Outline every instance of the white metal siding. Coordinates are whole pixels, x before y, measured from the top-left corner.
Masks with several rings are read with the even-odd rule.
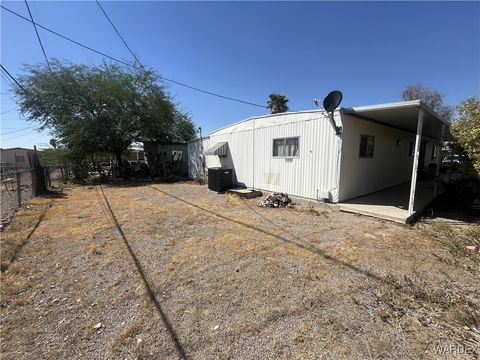
[[[206,163],[208,168],[221,166],[233,168],[233,182],[247,187],[251,187],[252,173],[253,169],[252,156],[253,152],[252,143],[252,130],[244,130],[234,133],[227,133],[216,135],[214,134],[210,135],[210,147],[220,142],[228,142],[228,155],[225,157],[212,156],[206,155]]]
[[[298,121],[255,129],[255,154],[254,187],[260,189],[286,192],[292,195],[315,199],[324,196],[325,192],[331,191],[333,201],[337,200],[337,164],[340,147],[340,140],[325,115],[316,113],[301,121]],[[273,138],[299,137],[299,149],[300,153],[298,158],[283,158],[273,157]]]
[[[188,176],[192,179],[203,179],[203,178],[207,169],[203,169],[204,153],[210,146],[210,141],[208,137],[201,139],[197,139],[188,143],[187,147],[188,151]]]
[[[344,125],[340,177],[340,188],[339,201],[343,201],[410,181],[411,177],[413,158],[409,156],[409,143],[415,141],[415,134],[361,119],[343,115],[342,121]],[[360,135],[370,135],[375,137],[374,154],[373,158],[359,158]],[[437,141],[421,139],[427,141],[424,166],[429,165],[432,148]],[[397,147],[397,140],[401,140],[401,144]]]
[[[228,156],[224,158],[216,156],[206,156],[206,167],[226,166],[234,168],[234,181],[245,186],[270,191],[281,191],[297,196],[314,199],[324,196],[330,190],[332,201],[338,201],[338,169],[341,140],[335,133],[324,111],[305,112],[271,115],[247,120],[219,130],[210,134],[207,145],[204,140],[204,151],[220,142],[228,142]],[[296,159],[276,158],[272,157],[273,143],[274,138],[299,137],[300,156]],[[198,152],[201,146],[189,143],[189,163],[198,168]],[[341,125],[339,112],[334,115],[338,125]],[[193,171],[189,171],[190,176],[194,177]]]

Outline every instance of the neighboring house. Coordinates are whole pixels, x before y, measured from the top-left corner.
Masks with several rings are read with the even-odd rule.
[[[294,196],[337,203],[410,182],[414,186],[407,186],[406,204],[396,206],[409,212],[405,218],[414,213],[412,195],[415,191],[417,173],[420,178],[434,178],[439,168],[443,134],[449,124],[419,100],[397,103],[336,109],[333,116],[336,124],[342,131],[337,134],[325,111],[316,110],[284,113],[251,118],[212,132],[208,137],[189,143],[189,176],[196,179],[203,171],[203,161],[207,168],[221,166],[234,168],[234,183],[254,189],[285,192]]]
[[[152,140],[143,140],[146,160],[152,174],[160,176],[167,176],[171,175],[186,176],[188,175],[188,167],[187,144],[183,143],[165,143]]]
[[[14,171],[17,169],[21,169],[30,168],[28,157],[28,153],[34,153],[35,150],[17,147],[15,148],[11,148],[5,149],[1,148],[0,152],[1,170],[2,174],[7,172]]]

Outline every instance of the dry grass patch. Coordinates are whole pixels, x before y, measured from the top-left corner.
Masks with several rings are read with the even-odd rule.
[[[323,216],[324,218],[328,218],[329,216],[329,211],[322,209],[317,206],[313,205],[309,203],[306,207],[307,208],[302,208],[302,211],[306,211],[306,212],[315,216]]]

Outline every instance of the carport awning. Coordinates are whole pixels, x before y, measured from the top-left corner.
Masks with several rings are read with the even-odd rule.
[[[359,117],[374,122],[382,124],[413,133],[416,133],[418,116],[420,109],[424,109],[423,131],[423,135],[436,139],[441,139],[444,131],[443,126],[448,127],[449,123],[441,117],[420,100],[409,101],[396,103],[368,106],[355,107],[347,109],[343,109],[344,114]]]
[[[205,155],[214,155],[226,157],[228,153],[228,143],[226,142],[220,142],[218,143],[209,149],[205,152]]]

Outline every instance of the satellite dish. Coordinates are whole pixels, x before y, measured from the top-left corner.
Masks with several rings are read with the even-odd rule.
[[[324,98],[323,105],[324,109],[329,113],[329,119],[335,131],[336,135],[341,135],[342,131],[341,127],[338,127],[335,122],[334,117],[334,111],[340,104],[342,100],[343,96],[341,92],[337,90],[333,91],[332,91]]]
[[[337,90],[334,90],[329,93],[324,99],[323,104],[324,109],[328,112],[332,112],[338,107],[342,100],[343,96],[341,92]]]

